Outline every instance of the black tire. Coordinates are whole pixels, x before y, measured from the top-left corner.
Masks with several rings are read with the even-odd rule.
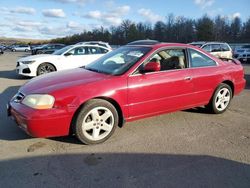
[[[216,114],[220,114],[226,111],[230,104],[232,97],[232,88],[228,85],[224,83],[221,83],[216,89],[208,105],[206,106],[208,110],[212,113]],[[218,96],[222,93],[220,92],[226,92],[226,93],[224,97],[220,97]],[[219,106],[215,104],[220,104],[220,103],[224,103],[224,107],[223,107],[220,105]],[[229,97],[229,101],[224,100],[226,99],[224,98]],[[225,91],[229,91],[227,92]]]
[[[119,123],[119,117],[116,109],[112,104],[107,101],[99,99],[94,99],[87,102],[78,113],[74,127],[74,132],[79,140],[86,145],[103,143],[105,141],[109,138],[111,137]],[[96,110],[97,109],[99,119],[93,119],[93,115],[91,112]],[[109,115],[111,116],[105,120],[101,116],[106,113],[113,113]],[[108,126],[101,124],[105,122],[105,124],[110,125],[109,130],[107,131],[103,130],[103,128]],[[94,132],[99,130],[98,134],[99,138],[94,139]],[[85,131],[87,124],[92,124],[90,129],[86,130]],[[102,108],[103,110],[104,108],[103,113],[102,112]]]
[[[35,53],[37,54],[42,54],[44,53],[40,50]]]
[[[48,63],[43,63],[39,65],[37,69],[37,76],[44,74],[45,74],[56,71],[56,69],[52,64]]]

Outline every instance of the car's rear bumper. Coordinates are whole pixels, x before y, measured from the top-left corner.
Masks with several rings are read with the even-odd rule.
[[[243,78],[241,82],[235,83],[234,95],[238,95],[243,89],[244,91],[244,89],[246,85],[246,80]]]
[[[49,137],[64,136],[69,134],[70,129],[71,119],[73,115],[67,112],[67,110],[57,109],[55,108],[47,110],[36,110],[19,103],[11,102],[7,105],[8,116],[10,116],[14,119],[18,126],[31,136],[36,137]]]

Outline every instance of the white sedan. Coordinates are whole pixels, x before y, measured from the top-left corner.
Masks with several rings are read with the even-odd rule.
[[[88,64],[99,58],[107,53],[111,51],[111,49],[96,45],[90,45],[84,44],[86,45],[73,45],[67,46],[57,51],[52,54],[48,54],[28,56],[23,58],[19,59],[17,63],[16,72],[21,75],[33,77],[47,73],[80,67]]]

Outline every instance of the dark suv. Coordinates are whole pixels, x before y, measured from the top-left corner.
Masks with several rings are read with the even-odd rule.
[[[31,50],[31,54],[33,55],[40,54],[52,54],[53,52],[62,48],[66,46],[63,44],[46,44],[44,45],[43,45],[36,47]]]

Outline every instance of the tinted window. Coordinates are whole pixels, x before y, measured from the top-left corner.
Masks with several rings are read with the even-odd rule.
[[[103,54],[108,52],[108,50],[103,48],[100,48],[101,53]]]
[[[221,50],[224,51],[230,51],[230,50],[229,46],[225,44],[221,44]]]
[[[221,51],[220,44],[212,44],[212,48],[211,52],[220,52]]]
[[[215,66],[216,64],[217,63],[205,55],[195,50],[191,49],[189,49],[190,61],[191,67],[200,67],[211,66]]]
[[[64,47],[61,45],[55,45],[55,48],[58,49]]]
[[[204,45],[206,46],[202,47],[202,49],[208,52],[211,52],[212,48],[211,50],[211,45]]]
[[[87,49],[86,47],[78,47],[76,48],[75,48],[68,53],[71,53],[73,55],[83,55],[88,54]]]
[[[103,53],[99,47],[88,47],[89,49],[89,53],[92,54],[103,54]]]
[[[243,45],[242,48],[250,48],[250,45]]]

